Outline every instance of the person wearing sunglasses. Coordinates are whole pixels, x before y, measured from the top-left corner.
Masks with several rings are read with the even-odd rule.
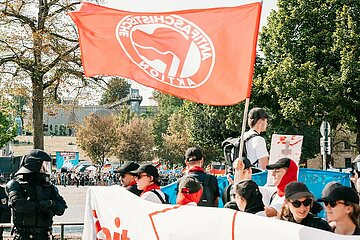
[[[137,178],[136,180],[138,189],[143,191],[140,197],[148,201],[154,202],[157,203],[167,203],[167,198],[165,194],[160,189],[160,183],[158,169],[154,166],[150,164],[144,164],[146,165],[141,165],[137,170],[133,171],[130,173],[137,174]]]
[[[127,161],[118,169],[114,170],[115,173],[119,173],[120,174],[120,178],[119,179],[121,183],[121,186],[124,187],[131,192],[138,196],[140,196],[142,192],[142,190],[138,190],[136,181],[137,175],[137,174],[130,172],[136,170],[139,168],[139,164],[136,163],[132,161]]]
[[[314,201],[314,197],[305,184],[300,182],[291,182],[286,185],[285,190],[285,199],[280,215],[280,219],[287,221],[292,222],[306,226],[315,228],[327,231],[331,231],[330,225],[324,220],[317,216],[309,212],[312,206]]]
[[[327,192],[322,198],[318,199],[318,202],[324,202],[326,213],[327,220],[330,222],[335,223],[335,225],[332,231],[335,233],[345,235],[360,235],[360,229],[359,225],[360,217],[359,196],[355,190],[350,187],[342,186],[343,185],[334,187]]]

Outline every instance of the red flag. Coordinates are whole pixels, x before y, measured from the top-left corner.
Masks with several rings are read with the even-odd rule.
[[[132,79],[142,84],[179,97],[200,103],[212,105],[230,105],[235,104],[250,96],[261,10],[261,3],[255,3],[234,7],[179,11],[158,13],[136,13],[112,9],[88,3],[83,3],[79,11],[71,12],[70,15],[78,28],[80,36],[80,43],[83,65],[86,76],[105,75],[115,75]]]

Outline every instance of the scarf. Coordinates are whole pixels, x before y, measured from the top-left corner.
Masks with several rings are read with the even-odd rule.
[[[285,186],[289,183],[295,181],[297,181],[298,170],[298,166],[296,164],[293,160],[290,160],[290,165],[286,172],[282,178],[278,186],[277,187],[277,194],[281,197],[285,196],[284,195]]]
[[[132,181],[128,186],[128,187],[132,186],[136,184],[136,180]]]
[[[199,166],[195,166],[191,168],[188,170],[188,173],[193,172],[205,172],[203,168]]]
[[[146,192],[150,191],[154,189],[160,189],[160,187],[159,186],[155,184],[151,184],[151,185],[146,186],[140,196],[141,196]]]
[[[200,200],[203,192],[202,187],[198,192],[192,193],[183,193],[179,192],[176,201],[176,203],[181,205],[185,205],[191,202],[195,202],[197,205]]]

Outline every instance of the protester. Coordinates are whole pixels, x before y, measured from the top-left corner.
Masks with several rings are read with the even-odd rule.
[[[229,185],[225,187],[222,195],[222,199],[224,204],[224,208],[228,208],[239,211],[238,205],[236,204],[234,196],[235,196],[235,191],[233,183],[233,180],[229,180]],[[241,159],[244,165],[244,169],[240,171],[242,171],[241,175],[243,176],[242,179],[251,179],[252,173],[251,163],[250,160],[245,157],[242,157]]]
[[[332,231],[335,233],[345,235],[360,235],[360,229],[359,225],[360,217],[359,196],[355,190],[349,187],[343,186],[335,186],[325,192],[324,196],[317,201],[324,202],[326,212],[327,220],[335,223],[335,227]]]
[[[160,186],[158,169],[152,165],[150,164],[144,164],[146,165],[142,165],[136,170],[130,172],[133,174],[137,174],[137,178],[136,180],[138,189],[143,191],[140,196],[142,198],[148,201],[149,201],[157,203],[165,203],[167,202],[166,195],[160,190]]]
[[[58,190],[50,181],[49,174],[51,171],[51,165],[52,159],[45,151],[34,149],[27,155],[25,155],[20,165],[20,169],[16,173],[14,179],[9,181],[5,187],[9,197],[9,205],[12,210],[12,219],[14,227],[15,236],[14,239],[30,239],[45,240],[52,239],[52,225],[54,215],[62,216],[67,206],[63,198],[59,195]]]
[[[187,176],[192,176],[198,179],[202,185],[203,189],[203,193],[200,201],[198,204],[199,206],[218,207],[218,200],[220,195],[217,178],[214,175],[206,174],[203,168],[204,161],[204,157],[203,152],[198,147],[192,147],[186,150],[185,156],[186,172]],[[178,187],[180,181],[178,179]]]
[[[259,135],[267,130],[269,116],[264,109],[260,108],[254,108],[249,111],[248,118],[248,123],[250,130],[244,133],[244,140],[246,147],[246,156],[250,161],[252,165],[258,165],[260,169],[265,169],[266,165],[268,165],[269,161],[269,154],[266,147],[266,143],[264,138]]]
[[[327,222],[319,217],[313,215],[310,211],[314,201],[314,197],[305,184],[300,182],[291,182],[285,186],[285,201],[280,214],[280,219],[291,222],[297,223],[302,225],[319,229],[327,231],[331,231],[331,228]]]
[[[273,177],[273,186],[267,186],[259,187],[260,191],[263,196],[263,202],[265,205],[265,212],[268,217],[274,217],[279,214],[283,204],[284,200],[284,194],[285,186],[289,183],[293,181],[297,181],[298,168],[295,162],[288,158],[282,158],[273,164],[271,164],[266,166],[267,169],[273,171],[271,173]],[[235,176],[235,182],[245,179],[243,174],[244,164],[242,160],[238,160],[234,162]]]
[[[3,186],[0,186],[0,223],[10,223],[11,221],[11,211],[8,205],[8,197]],[[3,228],[0,228],[0,240],[3,240]],[[4,177],[1,176],[0,179],[0,184],[4,184],[5,182]]]
[[[203,189],[201,184],[198,179],[192,176],[184,176],[179,183],[177,196],[176,203],[182,205],[191,205],[196,206],[199,202],[201,198],[203,191]]]
[[[131,192],[139,196],[141,195],[142,191],[137,188],[136,177],[137,179],[137,174],[130,172],[136,170],[139,168],[139,164],[136,163],[132,161],[126,161],[120,168],[114,171],[115,173],[119,173],[120,175],[120,179],[121,185]]]
[[[254,181],[250,180],[241,180],[235,187],[235,200],[238,207],[240,211],[250,213],[261,216],[266,216],[265,211],[265,207],[262,201],[262,194],[261,194],[258,186]]]

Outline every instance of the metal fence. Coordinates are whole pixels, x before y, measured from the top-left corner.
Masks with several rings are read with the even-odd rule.
[[[52,224],[53,228],[56,227],[60,227],[60,239],[63,240],[65,239],[65,226],[82,226],[85,224],[82,222],[57,222]],[[13,226],[13,224],[11,223],[0,223],[0,228],[10,228],[10,230]]]

